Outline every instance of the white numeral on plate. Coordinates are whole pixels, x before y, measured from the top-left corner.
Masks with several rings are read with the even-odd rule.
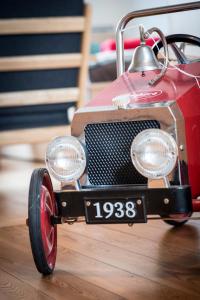
[[[93,204],[96,208],[96,216],[94,217],[99,218],[103,218],[102,214],[101,213],[100,203],[98,202],[97,202]]]
[[[114,209],[114,207],[112,203],[110,202],[105,202],[103,206],[104,213],[105,212],[108,214],[104,217],[107,219],[109,218],[113,215]]]
[[[115,207],[117,211],[115,212],[115,216],[118,218],[120,218],[124,217],[125,213],[123,209],[123,203],[119,202],[117,202],[114,204],[114,208]]]
[[[103,218],[102,211],[100,210],[103,210],[104,215],[106,212],[105,219],[108,219],[113,215],[113,213],[116,218],[122,218],[125,216],[129,218],[134,218],[136,215],[135,204],[131,201],[129,201],[124,203],[122,202],[117,202],[113,204],[110,202],[106,202],[104,203],[102,209],[100,203],[101,202],[96,202],[92,205],[96,208],[96,213],[95,218]]]
[[[125,207],[126,205],[126,216],[130,218],[134,218],[136,216],[135,205],[133,202],[129,201],[128,203],[127,201]]]

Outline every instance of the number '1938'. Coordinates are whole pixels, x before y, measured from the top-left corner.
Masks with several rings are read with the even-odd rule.
[[[131,218],[135,218],[136,214],[135,203],[131,201],[127,201],[129,202],[117,202],[113,203],[109,202],[105,202],[103,205],[99,202],[97,202],[93,203],[93,205],[96,209],[96,213],[95,218],[103,218],[108,219],[114,216],[116,218],[125,218],[123,217]]]

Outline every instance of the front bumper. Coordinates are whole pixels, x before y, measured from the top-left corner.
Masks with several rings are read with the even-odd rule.
[[[55,192],[55,196],[58,208],[58,213],[59,217],[71,218],[86,217],[86,202],[92,199],[98,199],[98,201],[106,199],[111,201],[114,199],[141,199],[143,203],[146,216],[151,215],[169,216],[176,214],[190,214],[192,211],[192,202],[191,191],[190,186],[186,185],[180,186],[172,186],[168,188],[149,188],[146,186],[141,186],[130,185],[126,186],[112,186],[84,188],[80,190],[64,190]],[[87,217],[86,220],[87,223]]]

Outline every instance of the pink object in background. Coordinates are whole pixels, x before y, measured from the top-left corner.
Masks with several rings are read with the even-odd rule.
[[[101,43],[100,48],[101,52],[108,51],[115,51],[116,49],[116,44],[115,39],[108,39]],[[139,46],[141,41],[140,40],[139,38],[134,38],[136,39],[125,39],[124,42],[124,50],[133,49]],[[146,40],[146,44],[149,46],[153,46],[154,42],[151,38],[150,38]],[[157,37],[155,37],[154,40],[157,41],[160,39]]]

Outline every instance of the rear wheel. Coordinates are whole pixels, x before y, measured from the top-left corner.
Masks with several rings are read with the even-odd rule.
[[[28,216],[28,222],[30,239],[33,256],[38,271],[44,275],[47,275],[52,273],[54,269],[56,260],[57,248],[57,226],[52,223],[52,217],[56,215],[57,211],[56,203],[52,186],[51,179],[48,172],[46,168],[35,169],[32,175],[30,184],[29,193]]]
[[[172,219],[170,220],[162,220],[169,225],[176,227],[179,227],[183,225],[188,221],[188,217],[192,216],[190,215],[192,214],[174,214],[176,215],[164,216]]]

